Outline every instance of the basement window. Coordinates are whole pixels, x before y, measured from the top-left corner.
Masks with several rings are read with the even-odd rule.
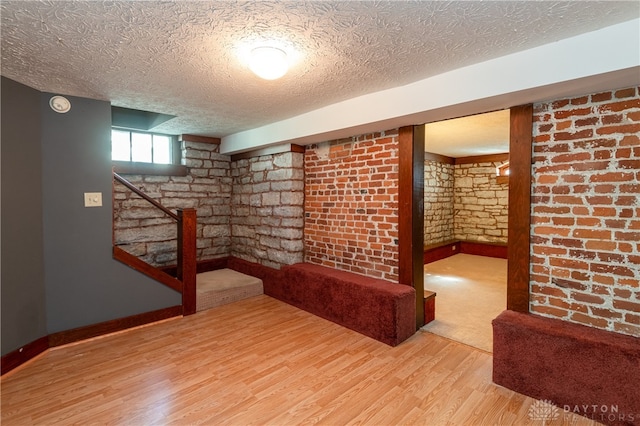
[[[180,165],[181,157],[179,144],[176,136],[116,128],[112,128],[111,137],[112,159],[115,172],[123,174],[177,175],[182,176],[186,175],[186,167]]]

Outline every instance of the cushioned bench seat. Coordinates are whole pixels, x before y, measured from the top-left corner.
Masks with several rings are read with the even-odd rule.
[[[416,293],[413,287],[360,275],[314,264],[299,263],[282,268],[283,279],[280,284],[276,297],[295,306],[392,346],[397,345],[414,334],[416,330]]]
[[[226,268],[197,274],[196,281],[196,311],[199,311],[222,305],[258,295],[263,294],[263,283],[261,279]]]
[[[560,412],[565,410],[591,418],[601,423],[616,425],[640,424],[640,338],[606,331],[555,319],[505,310],[493,322],[494,339],[493,366],[493,382],[505,387],[540,400],[548,400],[560,407]]]

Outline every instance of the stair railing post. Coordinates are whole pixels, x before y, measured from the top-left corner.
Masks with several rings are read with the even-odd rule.
[[[183,315],[190,315],[196,313],[196,213],[196,209],[180,209],[177,211],[178,219],[178,248],[177,271],[177,277],[183,284],[182,300],[183,310]]]

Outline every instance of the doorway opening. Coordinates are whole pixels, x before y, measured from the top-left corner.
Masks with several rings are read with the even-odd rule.
[[[492,335],[491,320],[507,307],[507,254],[509,207],[509,172],[510,110],[502,110],[488,113],[425,124],[424,198],[424,293],[437,293],[436,317],[421,329],[488,351],[492,352]]]

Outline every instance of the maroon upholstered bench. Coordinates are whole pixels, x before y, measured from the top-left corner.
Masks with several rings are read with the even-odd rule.
[[[268,294],[304,310],[392,346],[396,346],[414,334],[416,330],[415,318],[416,314],[415,290],[411,286],[403,285],[322,266],[304,263],[282,267],[282,282]]]
[[[601,423],[620,425],[640,425],[640,338],[610,332],[564,321],[511,311],[503,311],[493,322],[493,381],[505,387],[540,400],[548,400],[560,407],[559,414],[568,411],[588,417]]]
[[[313,264],[300,263],[284,267],[280,270],[233,257],[212,261],[198,272],[226,267],[262,280],[265,294],[392,346],[396,346],[414,334],[416,330],[416,312],[415,291],[412,287]]]

